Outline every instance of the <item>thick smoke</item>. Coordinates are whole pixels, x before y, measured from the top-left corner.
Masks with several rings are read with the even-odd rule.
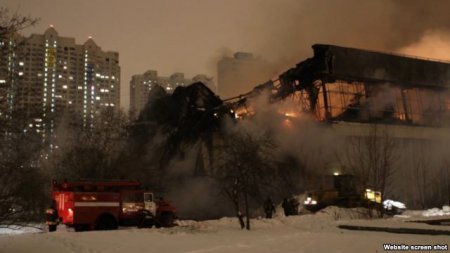
[[[437,59],[443,60],[450,61],[450,34],[440,30],[430,30],[425,33],[419,40],[407,46],[400,49],[399,52],[403,54],[422,57],[426,58]]]
[[[397,52],[440,59],[445,59],[449,51],[444,52],[449,45],[450,19],[448,12],[450,8],[450,2],[445,0],[438,0],[433,2],[417,0],[390,0],[368,1],[348,0],[344,1],[336,0],[284,0],[280,1],[258,1],[246,22],[242,24],[243,36],[246,46],[235,50],[246,50],[251,51],[272,63],[274,73],[282,73],[297,63],[312,55],[311,45],[318,43],[333,44],[350,47],[390,52]],[[247,85],[246,89],[251,90],[257,83],[252,83]]]
[[[331,43],[346,46],[389,51],[395,51],[418,41],[430,30],[439,30],[446,34],[450,33],[450,17],[448,13],[450,2],[443,0],[433,1],[433,3],[417,0],[409,1],[399,0],[361,1],[353,0],[341,1],[305,0],[301,1],[291,0],[266,3],[259,5],[265,15],[261,19],[261,25],[263,29],[249,33],[258,47],[258,52],[266,53],[270,59],[275,59],[280,57],[297,61],[310,53],[310,45],[317,43]],[[257,38],[262,39],[258,44]]]

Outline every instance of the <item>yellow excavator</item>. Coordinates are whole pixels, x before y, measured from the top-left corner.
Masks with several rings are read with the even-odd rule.
[[[377,207],[381,207],[382,197],[381,192],[370,189],[366,189],[363,191],[356,190],[354,183],[354,176],[347,174],[343,175],[335,174],[333,176],[333,188],[307,191],[305,200],[303,204],[305,209],[312,212],[315,212],[328,206],[335,206],[351,208],[352,207],[369,207],[373,208]]]

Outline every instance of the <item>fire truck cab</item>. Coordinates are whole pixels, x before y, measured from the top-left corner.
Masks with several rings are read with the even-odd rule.
[[[74,227],[76,231],[89,230],[105,230],[116,229],[120,226],[172,226],[175,218],[175,208],[168,202],[162,199],[155,201],[152,192],[144,191],[138,181],[94,181],[84,180],[82,181],[68,182],[58,183],[53,180],[52,187],[52,202],[50,207],[47,211],[47,223],[50,232],[55,231],[59,222],[67,226]]]

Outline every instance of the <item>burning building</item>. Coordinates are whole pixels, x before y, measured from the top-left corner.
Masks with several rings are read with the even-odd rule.
[[[251,103],[263,94],[267,94],[269,102],[278,105],[289,102],[290,107],[285,108],[279,113],[289,118],[308,115],[323,123],[324,128],[314,132],[314,136],[302,139],[295,136],[288,137],[296,140],[290,142],[289,151],[295,155],[296,150],[320,141],[320,136],[331,132],[336,138],[322,140],[322,146],[315,150],[309,150],[308,156],[315,154],[322,160],[329,160],[328,164],[322,161],[318,167],[311,169],[316,171],[321,166],[334,168],[322,168],[321,173],[336,169],[347,171],[349,167],[353,167],[353,171],[361,172],[365,185],[369,184],[381,191],[389,188],[389,197],[395,196],[402,199],[411,206],[423,208],[450,202],[450,174],[447,147],[450,137],[448,129],[450,125],[450,63],[446,62],[330,45],[315,44],[313,57],[305,60],[280,75],[275,79],[257,86],[250,92],[228,101],[238,119],[253,115],[263,108],[258,108],[258,103]],[[285,125],[289,128],[293,128],[292,121],[287,120]],[[327,154],[321,153],[327,149],[334,151]],[[382,126],[384,132],[380,134],[378,126]],[[306,140],[307,144],[297,145]]]
[[[313,57],[299,63],[294,67],[283,73],[275,80],[271,80],[256,87],[250,92],[233,101],[233,105],[239,113],[246,99],[255,96],[263,91],[269,91],[271,101],[283,100],[289,98],[297,102],[299,107],[295,110],[313,113],[318,120],[333,123],[366,123],[378,123],[398,126],[439,127],[450,126],[450,63],[446,62],[404,56],[330,45],[317,44],[313,46],[314,53]]]

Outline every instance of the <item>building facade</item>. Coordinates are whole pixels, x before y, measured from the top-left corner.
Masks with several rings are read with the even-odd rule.
[[[251,99],[266,91],[268,102],[275,104],[279,114],[274,120],[283,140],[296,140],[288,143],[291,153],[297,154],[299,161],[307,156],[311,167],[311,173],[330,175],[334,172],[353,174],[360,180],[360,184],[383,192],[383,198],[394,198],[413,208],[429,208],[446,204],[450,199],[450,153],[448,147],[450,140],[450,62],[440,61],[332,45],[317,44],[312,46],[314,55],[282,73],[278,77],[256,86],[251,92],[229,104],[227,108],[232,108],[238,118],[249,118],[268,109],[259,103],[252,103]],[[305,185],[312,180],[303,180]],[[302,149],[302,153],[294,153]]]
[[[217,81],[218,79],[217,91],[222,99],[226,99],[244,94],[250,91],[255,86],[270,79],[274,76],[274,72],[269,63],[259,58],[255,57],[252,53],[244,52],[237,52],[231,57],[224,57],[219,60],[217,66]]]
[[[118,52],[104,51],[90,38],[83,44],[76,44],[75,38],[61,37],[54,28],[50,27],[42,34],[33,34],[28,37],[19,37],[9,43],[15,44],[13,50],[7,50],[7,44],[2,47],[3,52],[0,64],[0,83],[8,96],[7,107],[11,111],[20,111],[27,121],[28,127],[42,134],[44,138],[52,134],[55,130],[55,119],[67,112],[77,114],[85,127],[92,127],[95,119],[102,109],[109,108],[120,109],[120,75],[119,56]],[[1,114],[8,113],[3,105]]]
[[[213,78],[209,77],[205,75],[201,74],[195,76],[191,79],[184,76],[184,73],[177,72],[167,77],[163,76],[158,76],[157,71],[153,70],[149,70],[144,73],[140,75],[133,75],[130,84],[130,114],[131,118],[135,118],[144,107],[147,103],[149,94],[152,89],[155,85],[159,85],[168,93],[172,93],[176,87],[181,86],[186,86],[195,82],[201,82],[213,91],[216,89],[213,82]]]

